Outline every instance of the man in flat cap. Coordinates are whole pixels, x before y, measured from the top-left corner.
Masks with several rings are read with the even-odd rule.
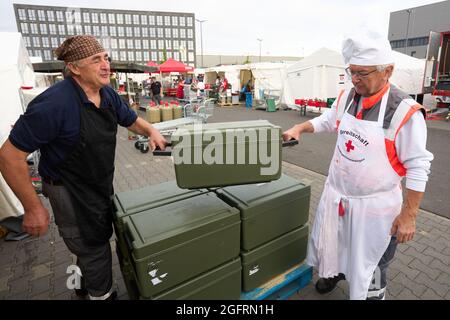
[[[77,258],[77,264],[81,270],[83,287],[76,290],[77,295],[83,295],[95,300],[112,299],[117,295],[112,286],[112,258],[109,240],[113,232],[112,225],[112,205],[114,166],[117,126],[121,125],[136,133],[150,137],[152,150],[157,147],[165,149],[166,141],[156,129],[135,114],[109,85],[110,73],[110,64],[108,54],[98,41],[93,36],[79,35],[67,39],[55,51],[57,58],[64,61],[69,75],[66,79],[52,86],[32,101],[25,112],[14,125],[9,137],[0,150],[0,169],[8,184],[20,200],[25,210],[23,225],[24,231],[34,236],[40,236],[46,234],[49,223],[49,213],[36,195],[30,180],[26,161],[28,154],[40,148],[39,172],[43,181],[43,194],[48,195],[60,234],[68,248]]]
[[[333,290],[339,280],[347,279],[349,283],[350,299],[384,299],[386,288],[386,270],[393,257],[398,243],[405,243],[412,240],[415,232],[415,222],[428,177],[433,156],[426,148],[427,133],[424,108],[388,81],[394,70],[393,54],[388,40],[372,32],[347,38],[343,43],[342,53],[347,67],[346,71],[353,84],[353,88],[341,91],[332,107],[318,117],[294,126],[283,134],[283,140],[299,139],[302,133],[335,132],[339,135],[322,196],[318,206],[308,246],[307,264],[317,267],[320,279],[316,283],[316,290],[322,294]],[[403,202],[401,180],[406,176],[406,196]]]

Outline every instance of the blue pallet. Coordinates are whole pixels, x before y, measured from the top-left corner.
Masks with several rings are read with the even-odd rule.
[[[242,293],[240,299],[243,300],[285,300],[307,285],[312,279],[312,267],[305,264],[301,265],[298,265],[284,273],[278,276],[261,286],[249,292]]]

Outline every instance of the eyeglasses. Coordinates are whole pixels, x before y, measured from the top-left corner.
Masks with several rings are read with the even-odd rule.
[[[369,72],[364,72],[352,71],[348,66],[345,70],[346,73],[351,79],[352,77],[363,78],[361,79],[369,77],[368,76],[378,70],[376,69]]]

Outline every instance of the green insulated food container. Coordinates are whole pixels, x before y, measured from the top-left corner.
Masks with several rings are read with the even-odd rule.
[[[245,252],[241,252],[242,264],[242,279],[243,291],[248,292],[260,286],[276,276],[286,271],[295,265],[303,261],[306,257],[308,237],[308,225],[305,225],[281,236],[253,250]]]
[[[240,222],[239,211],[222,201],[213,193],[209,193],[179,201],[124,217],[125,231],[124,236],[131,259],[131,264],[135,272],[140,295],[144,298],[151,298],[161,293],[220,265],[228,261],[238,257],[240,245]]]
[[[123,235],[123,217],[139,212],[145,211],[154,208],[209,192],[205,189],[186,190],[178,187],[175,181],[171,181],[163,183],[149,186],[139,189],[119,193],[115,194],[113,200],[115,208],[114,221],[118,247],[122,251],[122,255],[128,258],[128,254],[124,247],[125,245]]]
[[[286,175],[282,174],[280,179],[272,182],[256,184],[226,187],[215,191],[220,198],[232,206],[238,208],[241,213],[241,248],[244,250],[250,250],[281,235],[301,226],[308,222],[311,187],[302,183],[297,180]]]
[[[178,129],[172,136],[173,149],[172,154],[174,160],[177,183],[180,188],[193,188],[214,187],[265,182],[279,179],[281,172],[281,149],[282,145],[281,128],[272,124],[265,120],[189,125]]]

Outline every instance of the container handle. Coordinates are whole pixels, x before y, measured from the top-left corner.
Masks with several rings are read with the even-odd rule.
[[[282,143],[282,147],[286,147],[293,146],[299,144],[299,140],[293,139],[292,139],[288,141],[283,141]]]
[[[153,156],[171,156],[172,154],[172,143],[170,142],[166,144],[166,150],[162,151],[157,145],[155,149],[153,152]],[[167,150],[167,147],[169,147],[171,148]]]

